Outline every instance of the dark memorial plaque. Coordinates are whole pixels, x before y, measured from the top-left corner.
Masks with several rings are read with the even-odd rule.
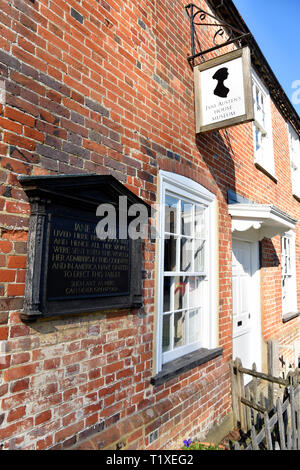
[[[25,321],[31,321],[41,317],[119,308],[139,308],[142,304],[141,288],[142,284],[142,271],[141,240],[132,240],[124,236],[124,227],[122,228],[123,238],[107,239],[98,239],[96,228],[100,218],[96,216],[97,207],[102,203],[114,205],[118,217],[119,196],[127,196],[128,209],[131,204],[144,204],[149,211],[148,206],[113,177],[101,175],[85,175],[73,176],[64,175],[60,176],[34,177],[19,177],[31,204],[28,252],[27,273],[24,311],[20,317]],[[117,235],[120,230],[117,225]]]

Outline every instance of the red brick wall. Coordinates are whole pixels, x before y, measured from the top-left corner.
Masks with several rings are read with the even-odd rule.
[[[186,58],[190,53],[189,24],[184,12],[185,2],[169,0],[125,0],[119,3],[112,0],[34,0],[0,0],[1,24],[0,78],[6,83],[6,101],[0,107],[0,226],[1,232],[0,253],[0,442],[3,448],[44,449],[59,446],[68,447],[98,430],[96,448],[114,447],[122,441],[129,448],[166,448],[178,445],[189,436],[204,436],[211,427],[221,422],[231,409],[228,361],[232,353],[231,248],[231,221],[228,214],[226,190],[230,188],[256,202],[272,203],[300,220],[299,203],[292,197],[285,123],[278,110],[273,105],[275,163],[278,176],[277,184],[253,165],[252,124],[195,137],[193,93],[193,75]],[[17,181],[18,174],[32,175],[66,173],[111,173],[149,204],[156,202],[158,169],[176,172],[194,179],[216,194],[219,201],[219,344],[223,349],[223,356],[157,387],[149,384],[153,375],[155,296],[155,264],[157,255],[155,243],[147,241],[144,247],[144,308],[139,311],[117,311],[50,319],[27,325],[21,322],[26,264],[29,205]],[[280,267],[262,268],[264,306],[264,339],[280,332],[284,337],[299,320],[294,320],[286,326],[281,323],[280,288]],[[71,6],[82,16],[82,23],[71,16]],[[151,444],[148,435],[158,429],[158,439]],[[273,243],[280,259],[280,247],[277,238]],[[300,280],[300,262],[297,258],[298,284]],[[206,31],[202,41],[209,40]],[[298,258],[300,240],[297,236]]]

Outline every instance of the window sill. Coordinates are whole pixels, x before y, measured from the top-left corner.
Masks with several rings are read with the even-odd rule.
[[[257,169],[258,169],[262,172],[272,180],[276,183],[277,183],[277,179],[276,176],[269,171],[265,168],[259,163],[258,162],[254,162]]]
[[[163,365],[162,369],[156,376],[151,378],[151,385],[158,386],[180,375],[205,363],[210,361],[215,358],[220,356],[224,353],[222,348],[211,349],[211,350],[202,348],[198,350],[191,353],[185,355],[179,358],[169,362]]]
[[[300,312],[291,312],[284,314],[282,317],[282,322],[285,323],[286,323],[291,320],[299,316],[300,316]]]

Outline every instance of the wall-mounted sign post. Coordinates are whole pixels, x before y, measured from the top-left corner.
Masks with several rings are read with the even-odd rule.
[[[207,61],[194,67],[195,100],[196,128],[196,133],[200,133],[236,125],[254,120],[254,111],[252,93],[251,68],[251,59],[249,47],[245,47]]]

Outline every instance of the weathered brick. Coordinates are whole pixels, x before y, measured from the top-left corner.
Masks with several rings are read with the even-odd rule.
[[[26,256],[12,256],[12,255],[8,257],[8,268],[26,268]]]
[[[90,99],[86,98],[85,101],[85,105],[90,109],[104,116],[109,117],[109,111],[103,106],[99,103]]]
[[[29,150],[35,150],[35,142],[26,138],[26,140],[24,137],[9,133],[10,132],[4,132],[3,141],[14,146],[16,146],[23,149],[23,148]]]
[[[68,87],[46,74],[41,72],[39,75],[39,81],[41,82],[48,87],[64,95],[69,96],[70,96],[71,91]]]
[[[70,154],[73,154],[85,159],[89,159],[90,156],[90,152],[87,150],[81,147],[69,142],[65,142],[65,140],[63,143],[62,150]]]
[[[21,67],[19,60],[3,51],[0,51],[0,62],[6,65],[11,68],[19,71]]]
[[[22,353],[17,353],[13,354],[11,360],[11,364],[14,365],[25,363],[30,361],[30,356],[29,352],[20,352]],[[17,335],[12,335],[11,331],[10,333],[10,337],[14,337]]]
[[[4,372],[4,380],[8,382],[10,381],[14,381],[33,374],[35,373],[39,365],[38,363],[32,363],[34,364],[23,365],[16,367],[10,369]]]
[[[10,336],[11,338],[23,336],[27,336],[30,332],[30,327],[26,325],[20,324],[22,325],[17,325],[11,326],[10,332]],[[25,355],[24,357],[28,358],[29,361],[28,354],[29,353],[24,353]]]
[[[11,363],[11,356],[7,354],[3,355],[2,351],[1,353],[0,351],[0,370],[7,369],[10,367]],[[3,332],[1,332],[1,327],[0,329],[0,339],[2,334],[2,336],[3,336],[1,340],[6,339],[6,335],[3,335]],[[0,394],[1,396],[1,392]]]
[[[1,314],[0,312],[0,325],[6,325],[8,323],[8,319],[9,317],[8,313],[6,313],[2,312]]]
[[[3,253],[10,253],[12,250],[13,246],[11,242],[3,240],[0,240],[0,252]]]
[[[38,107],[26,101],[25,100],[11,94],[7,93],[6,96],[6,104],[11,106],[17,108],[23,112],[36,117],[40,114],[39,113]]]
[[[79,432],[83,429],[84,424],[83,422],[79,422],[79,423],[74,424],[60,431],[55,434],[55,442],[57,443],[62,441],[70,437]]]
[[[34,424],[37,426],[46,422],[50,420],[52,416],[52,414],[51,410],[47,410],[41,413],[36,416]]]
[[[36,146],[36,152],[45,157],[65,162],[68,162],[69,157],[67,153],[61,151],[48,146],[43,145],[38,143]]]
[[[0,272],[0,282],[13,282],[15,279],[15,274],[16,274],[14,270],[9,270],[1,269]]]
[[[31,116],[20,111],[16,109],[6,106],[4,112],[4,116],[8,118],[9,119],[14,120],[22,124],[24,124],[31,127],[34,127],[35,123],[35,119]]]
[[[28,418],[15,423],[10,425],[6,427],[2,427],[0,430],[0,441],[4,440],[5,439],[10,438],[15,435],[21,433],[19,432],[24,432],[32,427],[33,423],[33,418]]]
[[[10,120],[3,118],[0,117],[0,127],[8,130],[15,133],[21,133],[22,131],[22,126],[14,122],[11,122]]]
[[[24,406],[22,406],[10,411],[7,416],[7,420],[8,424],[10,422],[19,420],[25,416],[26,412],[26,407]]]
[[[48,359],[44,361],[44,369],[46,370],[55,369],[59,367],[61,362],[61,359],[59,358],[51,358],[53,359]]]
[[[24,284],[9,284],[7,288],[7,296],[24,296],[25,287]]]

